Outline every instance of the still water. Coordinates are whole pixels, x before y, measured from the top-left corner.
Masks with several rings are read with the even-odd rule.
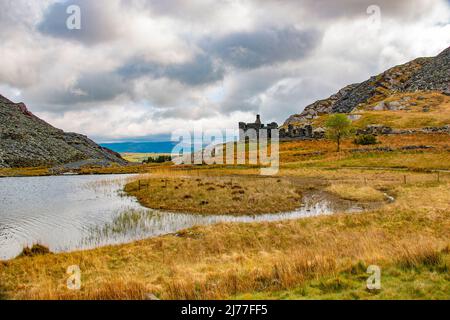
[[[104,175],[100,176],[62,176],[19,178],[0,178],[0,261],[16,257],[26,247],[38,243],[49,247],[52,252],[61,252],[92,248],[105,245],[122,243],[175,232],[197,225],[205,225],[223,222],[244,222],[274,221],[329,214],[339,211],[363,211],[361,207],[350,202],[334,201],[321,192],[310,192],[305,194],[302,206],[294,212],[253,216],[233,216],[199,215],[163,212],[142,207],[135,199],[124,194],[123,187],[134,176],[130,175]]]

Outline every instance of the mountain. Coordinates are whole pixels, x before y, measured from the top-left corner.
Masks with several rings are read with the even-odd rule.
[[[381,102],[393,95],[397,93],[401,93],[421,91],[434,91],[442,93],[446,95],[450,95],[450,48],[448,48],[436,57],[430,58],[419,58],[405,64],[394,67],[361,83],[349,85],[327,99],[317,101],[306,107],[302,113],[293,115],[287,119],[283,126],[294,125],[303,125],[308,123],[324,114],[337,113],[349,113],[364,106]]]
[[[102,143],[101,146],[105,147],[120,153],[171,153],[173,149],[179,142],[165,141],[159,142],[129,142],[107,143]]]
[[[105,166],[113,163],[123,165],[127,163],[119,154],[104,147],[98,145],[87,137],[76,133],[68,133],[54,127],[40,119],[30,112],[25,104],[21,103],[15,103],[0,95],[0,167],[6,168],[13,167],[56,166],[75,162],[84,165],[92,164]]]

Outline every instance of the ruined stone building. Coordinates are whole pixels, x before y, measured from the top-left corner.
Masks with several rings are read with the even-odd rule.
[[[246,139],[251,140],[258,140],[260,136],[260,131],[263,130],[267,130],[267,138],[270,139],[271,137],[271,130],[277,130],[278,128],[278,124],[274,122],[271,123],[266,125],[262,124],[260,115],[257,115],[256,120],[254,123],[248,123],[240,122],[239,125],[239,132],[240,130],[239,137],[240,141],[245,141]]]
[[[308,124],[298,126],[289,124],[287,128],[280,128],[279,135],[280,139],[320,139],[324,138],[325,134],[325,129],[321,128],[316,128],[314,129],[312,125]]]
[[[271,130],[279,130],[279,138],[282,140],[321,139],[325,137],[325,129],[321,128],[313,128],[313,126],[309,124],[297,125],[290,124],[286,127],[279,128],[277,123],[274,122],[267,125],[262,124],[260,116],[258,114],[255,123],[247,123],[241,122],[239,123],[240,135],[240,141],[251,140],[257,140],[260,136],[260,131],[264,129],[267,130],[267,134],[269,139],[271,138]]]

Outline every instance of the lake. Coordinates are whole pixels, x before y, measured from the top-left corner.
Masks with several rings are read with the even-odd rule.
[[[242,222],[275,221],[327,214],[331,214],[337,211],[358,212],[364,209],[360,206],[348,201],[334,201],[322,192],[305,192],[302,206],[297,211],[279,214],[268,214],[253,216],[231,216],[201,215],[163,212],[142,207],[135,199],[124,194],[123,187],[134,175],[102,175],[100,176],[56,176],[44,177],[0,178],[0,261],[16,257],[26,247],[37,243],[47,246],[53,252],[63,252],[93,248],[106,245],[124,243],[179,231],[197,225],[206,225],[223,222]]]

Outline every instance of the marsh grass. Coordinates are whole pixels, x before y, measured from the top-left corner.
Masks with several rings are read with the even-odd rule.
[[[128,194],[136,196],[141,204],[150,208],[178,212],[212,214],[224,214],[243,215],[267,213],[274,213],[291,211],[300,207],[302,198],[298,188],[288,180],[284,179],[253,176],[239,176],[223,177],[204,176],[200,177],[149,177],[132,182],[126,185],[125,190]]]
[[[334,184],[324,189],[327,191],[340,197],[344,199],[358,201],[381,201],[385,200],[384,194],[380,191],[370,186],[353,185],[345,184]]]
[[[50,250],[47,247],[40,244],[34,244],[34,245],[30,247],[24,248],[22,252],[19,256],[20,257],[31,257],[35,256],[51,254]]]
[[[106,238],[111,237],[114,235],[126,235],[133,230],[137,231],[141,230],[145,228],[145,220],[150,213],[144,210],[128,210],[120,213],[115,217],[111,223],[106,224],[102,227],[98,227],[91,231],[91,235],[95,237],[102,238]]]

